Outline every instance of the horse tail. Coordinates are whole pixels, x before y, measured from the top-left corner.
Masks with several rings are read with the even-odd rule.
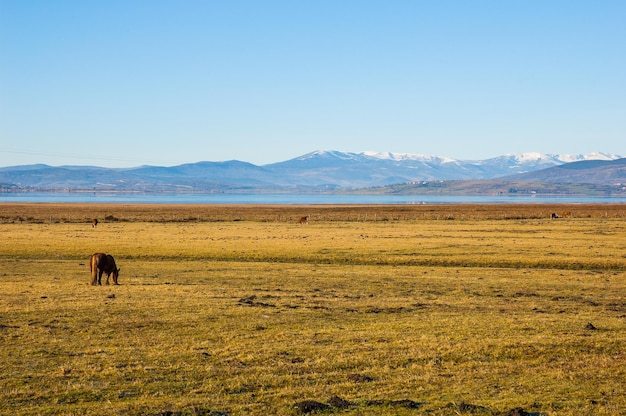
[[[98,266],[99,258],[99,253],[96,253],[91,256],[90,261],[90,269],[92,280],[91,284],[96,286],[97,282],[98,270],[99,264]]]

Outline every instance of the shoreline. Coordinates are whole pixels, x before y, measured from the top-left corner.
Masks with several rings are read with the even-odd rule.
[[[473,203],[443,204],[225,204],[89,203],[62,202],[0,202],[0,223],[48,222],[81,223],[91,223],[95,217],[100,223],[115,222],[195,222],[243,221],[286,222],[296,221],[309,214],[311,223],[318,221],[393,221],[444,220],[497,220],[550,219],[553,212],[559,219],[612,218],[626,218],[626,204],[616,203],[612,204],[606,203],[591,204],[587,203],[561,203],[477,204]]]

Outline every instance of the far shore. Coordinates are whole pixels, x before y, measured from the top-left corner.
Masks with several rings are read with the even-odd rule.
[[[295,222],[302,217],[308,215],[311,224],[317,221],[409,221],[430,220],[499,219],[503,220],[522,219],[552,219],[552,213],[559,219],[610,218],[626,218],[626,204],[574,204],[570,203],[532,204],[416,204],[390,205],[366,204],[359,205],[349,204],[303,204],[295,205],[267,204],[189,204],[63,203],[56,202],[42,203],[14,202],[0,202],[0,223],[50,222],[91,223],[93,219],[98,219],[101,225],[110,222],[138,221],[157,222],[185,222],[238,221]]]

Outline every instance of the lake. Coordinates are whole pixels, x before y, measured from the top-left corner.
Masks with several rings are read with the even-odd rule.
[[[114,203],[137,204],[268,204],[291,205],[303,204],[308,205],[317,204],[453,204],[470,203],[474,204],[553,203],[581,204],[586,203],[626,203],[626,197],[599,197],[577,196],[559,197],[553,196],[480,196],[420,195],[361,195],[321,194],[199,194],[145,193],[0,193],[0,202],[59,203]]]

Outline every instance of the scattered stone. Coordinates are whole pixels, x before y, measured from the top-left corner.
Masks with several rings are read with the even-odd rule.
[[[312,400],[307,400],[296,403],[294,406],[302,413],[310,413],[322,411],[326,410],[331,407],[327,404]]]

